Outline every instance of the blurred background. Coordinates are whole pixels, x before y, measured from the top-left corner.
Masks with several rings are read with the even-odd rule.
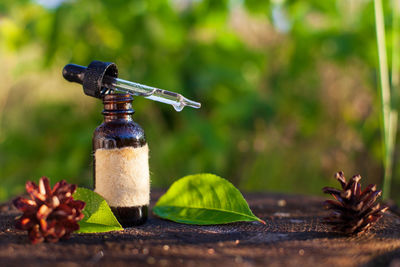
[[[143,1],[109,0],[13,0],[0,3],[0,201],[22,193],[26,180],[36,180],[45,174],[54,182],[63,179],[84,186],[92,186],[91,140],[93,131],[102,121],[102,102],[84,95],[81,86],[66,82],[61,75],[62,67],[69,62],[87,66],[93,59],[116,62],[121,78],[181,93],[203,105],[200,110],[187,108],[177,113],[171,106],[141,98],[134,99],[135,119],[145,130],[150,148],[150,163],[153,188],[166,188],[175,180],[186,175],[205,172],[217,174],[229,180],[243,191],[271,191],[321,195],[322,186],[337,185],[333,178],[335,172],[342,170],[349,176],[359,173],[364,177],[363,186],[373,182],[381,184],[383,175],[379,99],[377,87],[377,55],[373,1],[368,0],[294,1],[277,0],[271,1],[247,0],[216,1],[208,0],[165,0]],[[400,184],[396,156],[391,197],[396,197]],[[388,45],[391,32],[390,5],[385,5]]]

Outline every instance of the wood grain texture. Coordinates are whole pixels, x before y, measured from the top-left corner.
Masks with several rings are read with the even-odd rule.
[[[369,233],[360,237],[344,237],[331,232],[320,221],[326,214],[321,205],[324,198],[276,194],[258,193],[245,195],[255,215],[266,221],[266,227],[257,221],[215,226],[198,226],[178,224],[150,216],[148,223],[142,226],[104,234],[74,234],[71,239],[54,244],[29,245],[25,232],[18,232],[13,229],[13,218],[19,214],[6,203],[0,206],[0,266],[52,266],[56,263],[66,266],[146,266],[253,266],[378,266],[389,265],[396,266],[400,264],[400,217],[388,212]],[[161,192],[152,193],[152,205],[157,200]]]

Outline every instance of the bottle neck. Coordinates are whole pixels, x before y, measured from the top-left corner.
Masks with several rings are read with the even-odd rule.
[[[121,121],[132,121],[132,114],[134,114],[134,110],[132,109],[132,105],[133,97],[128,94],[108,94],[103,97],[104,110],[101,112],[104,116],[104,122]]]

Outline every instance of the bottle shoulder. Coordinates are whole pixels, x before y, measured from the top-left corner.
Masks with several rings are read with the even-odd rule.
[[[128,146],[140,147],[146,144],[145,134],[144,131],[140,125],[133,121],[112,121],[110,122],[104,122],[95,129],[93,136],[93,143],[94,149],[103,148],[125,147]]]
[[[140,125],[133,121],[113,121],[109,122],[104,122],[97,127],[94,132],[100,134],[105,134],[114,135],[122,132],[133,133],[141,135],[144,135],[144,131]]]

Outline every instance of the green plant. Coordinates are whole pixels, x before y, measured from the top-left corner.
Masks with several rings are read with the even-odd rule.
[[[264,224],[266,223],[254,215],[239,190],[234,187],[231,183],[224,179],[212,174],[197,174],[184,177],[175,182],[163,196],[158,201],[152,211],[160,217],[166,219],[181,223],[201,225],[220,224],[242,221],[258,221]]]
[[[383,192],[383,198],[388,198],[390,195],[391,182],[393,173],[393,166],[394,150],[396,142],[397,127],[398,113],[394,105],[394,101],[391,95],[391,89],[398,89],[399,81],[399,65],[398,61],[399,45],[398,43],[399,39],[399,6],[398,1],[393,1],[394,5],[393,12],[393,32],[392,73],[392,84],[390,84],[389,73],[387,59],[385,33],[384,14],[381,0],[374,0],[375,21],[376,29],[376,35],[378,51],[379,72],[381,105],[381,121],[383,137],[383,155],[384,169]]]
[[[84,217],[79,223],[80,227],[77,233],[95,233],[112,231],[123,230],[122,226],[120,224],[112,212],[109,206],[102,196],[96,193],[91,190],[83,188],[77,188],[73,198],[86,202],[86,206],[83,210]]]

